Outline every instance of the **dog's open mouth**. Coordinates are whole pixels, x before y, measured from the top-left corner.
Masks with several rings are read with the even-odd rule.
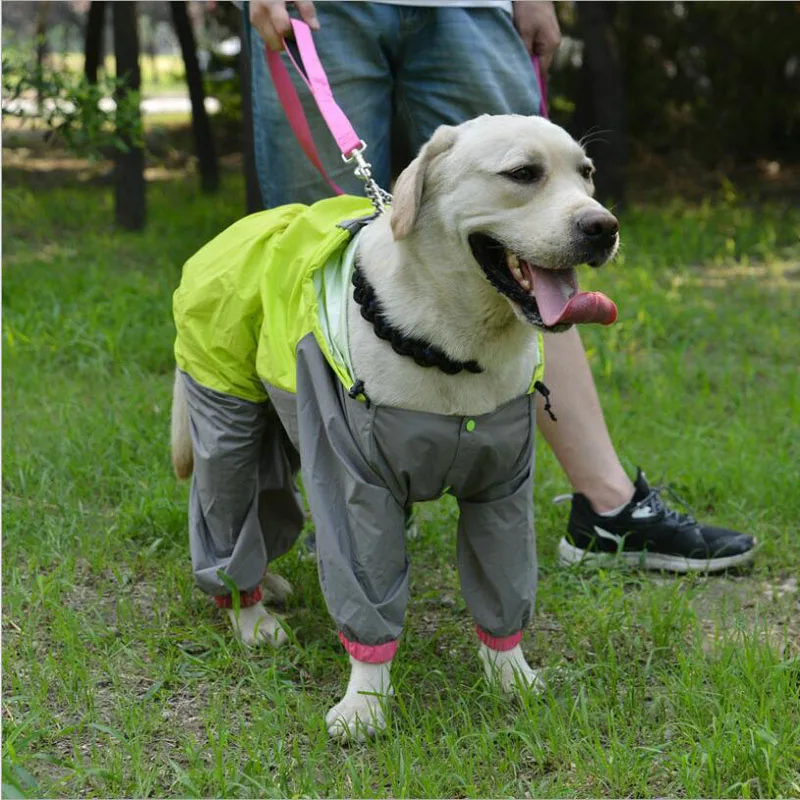
[[[612,324],[617,319],[617,308],[612,300],[601,292],[579,292],[576,270],[572,268],[555,270],[537,267],[522,259],[486,234],[475,233],[469,236],[469,243],[475,258],[492,285],[515,305],[529,323],[553,331],[566,330],[571,324],[586,323]]]

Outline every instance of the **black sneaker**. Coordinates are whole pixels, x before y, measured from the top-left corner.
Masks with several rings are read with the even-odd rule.
[[[670,509],[660,496],[660,489],[649,486],[640,469],[635,482],[635,493],[629,504],[614,517],[605,517],[596,513],[587,498],[578,492],[573,495],[567,535],[559,543],[560,564],[621,560],[628,564],[648,569],[678,572],[716,572],[748,564],[754,557],[756,541],[752,536],[728,529],[699,524],[691,515]]]

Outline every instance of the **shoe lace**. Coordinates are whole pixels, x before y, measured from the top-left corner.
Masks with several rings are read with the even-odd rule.
[[[664,519],[683,527],[695,527],[697,523],[689,504],[681,497],[668,484],[660,484],[652,487],[647,496],[636,504],[636,507],[650,506],[656,514],[663,515]],[[683,507],[683,512],[670,507],[661,496],[662,492],[666,493],[673,501]]]
[[[645,507],[649,507],[654,514],[681,527],[694,527],[698,524],[690,506],[670,485],[662,483],[651,487],[649,493],[641,500],[634,505],[634,509]],[[684,511],[679,511],[672,508],[665,502],[661,495],[662,492],[666,493],[673,501],[683,507]],[[573,499],[573,493],[557,495],[552,502],[557,505]]]

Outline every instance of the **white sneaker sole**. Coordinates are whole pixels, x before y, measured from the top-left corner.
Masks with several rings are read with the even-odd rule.
[[[754,558],[756,547],[740,555],[708,559],[694,559],[685,557],[638,551],[611,553],[593,553],[573,546],[566,538],[562,538],[559,544],[559,563],[565,566],[581,563],[597,566],[608,565],[624,565],[658,571],[667,571],[679,573],[700,572],[718,572],[749,564]]]

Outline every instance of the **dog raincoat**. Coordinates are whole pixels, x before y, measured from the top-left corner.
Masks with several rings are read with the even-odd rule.
[[[411,504],[451,493],[459,503],[457,558],[462,591],[483,641],[498,648],[513,646],[530,617],[536,589],[532,486],[535,403],[531,394],[522,395],[489,414],[464,417],[377,406],[367,401],[369,386],[358,396],[347,343],[347,313],[358,230],[369,220],[373,208],[365,199],[343,196],[308,206],[291,205],[249,216],[227,229],[188,261],[173,302],[177,333],[175,353],[188,398],[194,458],[189,517],[191,555],[197,583],[205,591],[216,596],[228,592],[221,570],[244,592],[257,587],[268,563],[289,550],[306,522],[295,480],[300,467],[316,531],[318,567],[325,600],[347,651],[362,661],[386,661],[394,655],[408,600],[408,566],[403,532]],[[538,360],[530,385],[542,378],[543,364],[541,340]]]

